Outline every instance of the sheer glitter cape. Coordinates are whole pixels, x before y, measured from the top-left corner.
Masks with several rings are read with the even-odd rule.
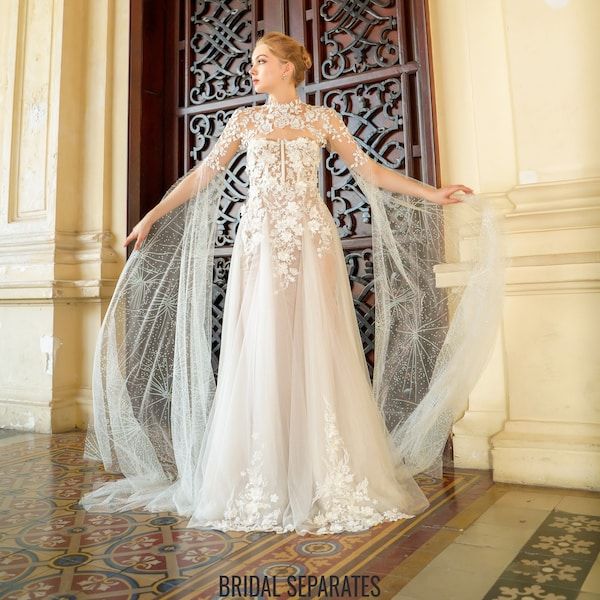
[[[212,361],[213,296],[212,275],[220,198],[227,184],[224,168],[211,173],[200,164],[185,176],[194,179],[195,191],[189,200],[157,220],[140,249],[132,252],[117,283],[98,336],[93,365],[93,418],[88,427],[84,457],[102,462],[106,472],[124,475],[118,479],[106,477],[81,499],[82,506],[91,511],[118,511],[141,507],[151,511],[171,511],[190,516],[202,482],[202,471],[199,458],[215,391]],[[403,465],[413,475],[420,473],[441,477],[442,456],[451,428],[467,407],[468,397],[488,359],[498,329],[502,303],[504,266],[498,213],[489,200],[477,195],[462,196],[464,202],[442,207],[419,198],[391,192],[371,182],[371,177],[350,168],[353,179],[370,204],[374,287],[375,339],[373,393],[388,428],[396,465]],[[435,284],[454,239],[459,250],[461,279],[448,288]],[[172,185],[165,197],[184,179]]]

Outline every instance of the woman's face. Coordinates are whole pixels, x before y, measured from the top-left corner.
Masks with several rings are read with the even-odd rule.
[[[252,65],[249,71],[251,75],[254,87],[256,93],[272,93],[276,91],[284,89],[293,84],[292,76],[293,70],[291,63],[282,61],[272,53],[268,46],[258,43],[252,54]],[[281,77],[286,74],[285,80]]]

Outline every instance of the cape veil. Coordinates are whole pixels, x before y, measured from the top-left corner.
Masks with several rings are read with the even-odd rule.
[[[203,477],[198,460],[216,388],[211,358],[213,305],[212,274],[219,204],[226,182],[224,170],[205,178],[200,164],[191,171],[196,177],[196,190],[192,197],[157,221],[139,250],[132,253],[117,283],[98,336],[93,365],[93,422],[89,424],[84,457],[101,461],[108,472],[122,473],[125,478],[101,482],[80,501],[88,511],[114,511],[140,507],[153,511],[170,511],[190,515]],[[498,329],[503,291],[503,261],[498,213],[485,197],[464,195],[462,203],[441,207],[419,198],[387,191],[349,169],[370,205],[375,306],[375,364],[372,389],[389,431],[396,463],[414,475],[424,472],[440,477],[444,447],[454,421],[466,409],[468,396],[488,358]],[[436,271],[443,262],[450,239],[459,239],[470,260],[462,282],[449,289],[436,286]]]

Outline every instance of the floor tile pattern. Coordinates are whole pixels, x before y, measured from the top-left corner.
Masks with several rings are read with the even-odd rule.
[[[542,598],[546,600],[576,600],[580,590],[598,556],[600,545],[600,517],[569,513],[554,509],[523,547],[519,553],[494,584],[483,600],[515,600],[525,598]]]
[[[492,484],[487,471],[448,471],[440,483],[421,476],[419,483],[432,502],[429,510],[416,518],[381,525],[365,532],[334,536],[303,536],[291,534],[218,532],[187,529],[183,518],[167,513],[153,514],[141,511],[111,514],[87,513],[78,503],[79,496],[96,482],[115,477],[104,472],[99,465],[82,459],[83,432],[51,435],[38,434],[0,447],[0,597],[7,600],[86,598],[102,599],[157,598],[210,598],[215,596],[219,574],[266,574],[285,580],[288,574],[335,575],[340,577],[355,575],[377,576],[382,579],[401,561],[443,528],[446,522],[481,496]]]

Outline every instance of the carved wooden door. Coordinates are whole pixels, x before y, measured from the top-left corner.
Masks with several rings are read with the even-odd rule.
[[[158,189],[166,190],[171,183],[207,154],[234,108],[264,103],[265,95],[255,95],[248,72],[252,51],[259,35],[271,30],[283,31],[303,42],[313,57],[314,64],[298,93],[308,103],[336,107],[359,142],[376,160],[426,182],[436,184],[425,0],[132,0],[132,124],[154,121],[154,126],[131,131],[130,227],[159,199]],[[342,240],[364,349],[370,366],[373,360],[374,326],[369,205],[336,155],[324,155],[320,184]],[[229,261],[239,221],[239,209],[246,195],[245,158],[242,154],[232,161],[221,206],[214,275],[214,328],[213,345],[215,370],[218,362],[220,332]],[[151,173],[143,154],[152,154],[154,165]]]

